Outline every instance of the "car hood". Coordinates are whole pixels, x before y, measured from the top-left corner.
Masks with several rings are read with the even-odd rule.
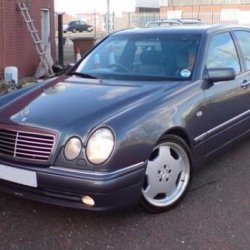
[[[75,77],[63,77],[42,85],[24,94],[12,101],[8,103],[0,109],[0,120],[22,125],[49,128],[61,131],[69,127],[80,126],[95,126],[100,124],[111,118],[118,113],[131,109],[136,105],[141,105],[154,96],[156,92],[162,95],[165,90],[175,89],[176,83],[167,84],[167,88],[163,85],[148,83],[149,84],[125,82],[105,81],[87,79],[83,79]]]

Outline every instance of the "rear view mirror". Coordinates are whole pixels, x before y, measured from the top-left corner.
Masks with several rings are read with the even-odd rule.
[[[66,65],[65,71],[66,73],[70,71],[73,67],[75,64],[71,63],[70,63]]]
[[[236,76],[236,73],[234,69],[232,68],[209,68],[211,69],[207,69],[207,75],[206,79],[211,83],[214,83],[224,81],[234,80]]]

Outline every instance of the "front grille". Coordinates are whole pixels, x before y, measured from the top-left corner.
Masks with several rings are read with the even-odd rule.
[[[34,133],[23,131],[19,131],[3,129],[0,129],[0,157],[6,157],[23,160],[34,161],[47,162],[50,160],[55,140],[55,136],[46,134]]]

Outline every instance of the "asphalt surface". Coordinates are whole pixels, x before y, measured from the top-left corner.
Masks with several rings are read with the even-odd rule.
[[[250,241],[250,201],[249,197],[250,191],[250,162],[249,158],[250,142],[249,138],[244,142],[240,143],[220,156],[207,163],[201,168],[195,172],[190,191],[181,204],[171,211],[160,214],[149,214],[139,207],[132,210],[107,214],[101,213],[93,213],[80,210],[68,209],[34,202],[6,194],[0,192],[0,249],[21,249],[25,250],[54,249],[138,249],[149,250],[156,249],[249,249]]]

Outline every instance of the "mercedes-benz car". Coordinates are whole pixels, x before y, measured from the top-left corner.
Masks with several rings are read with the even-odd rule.
[[[243,27],[217,26],[178,26],[170,28],[135,29],[119,31],[108,36],[99,43],[64,75],[14,91],[0,98],[0,190],[22,197],[58,205],[98,211],[127,208],[140,204],[150,212],[162,212],[172,208],[182,201],[187,192],[191,182],[195,167],[202,166],[207,158],[219,153],[229,145],[249,135],[250,93],[250,30]]]
[[[79,32],[87,31],[88,32],[92,32],[93,30],[93,26],[86,23],[86,22],[79,20],[74,20],[76,21],[72,21],[63,25],[63,32],[65,33],[69,32],[73,32],[74,33],[78,31]]]

